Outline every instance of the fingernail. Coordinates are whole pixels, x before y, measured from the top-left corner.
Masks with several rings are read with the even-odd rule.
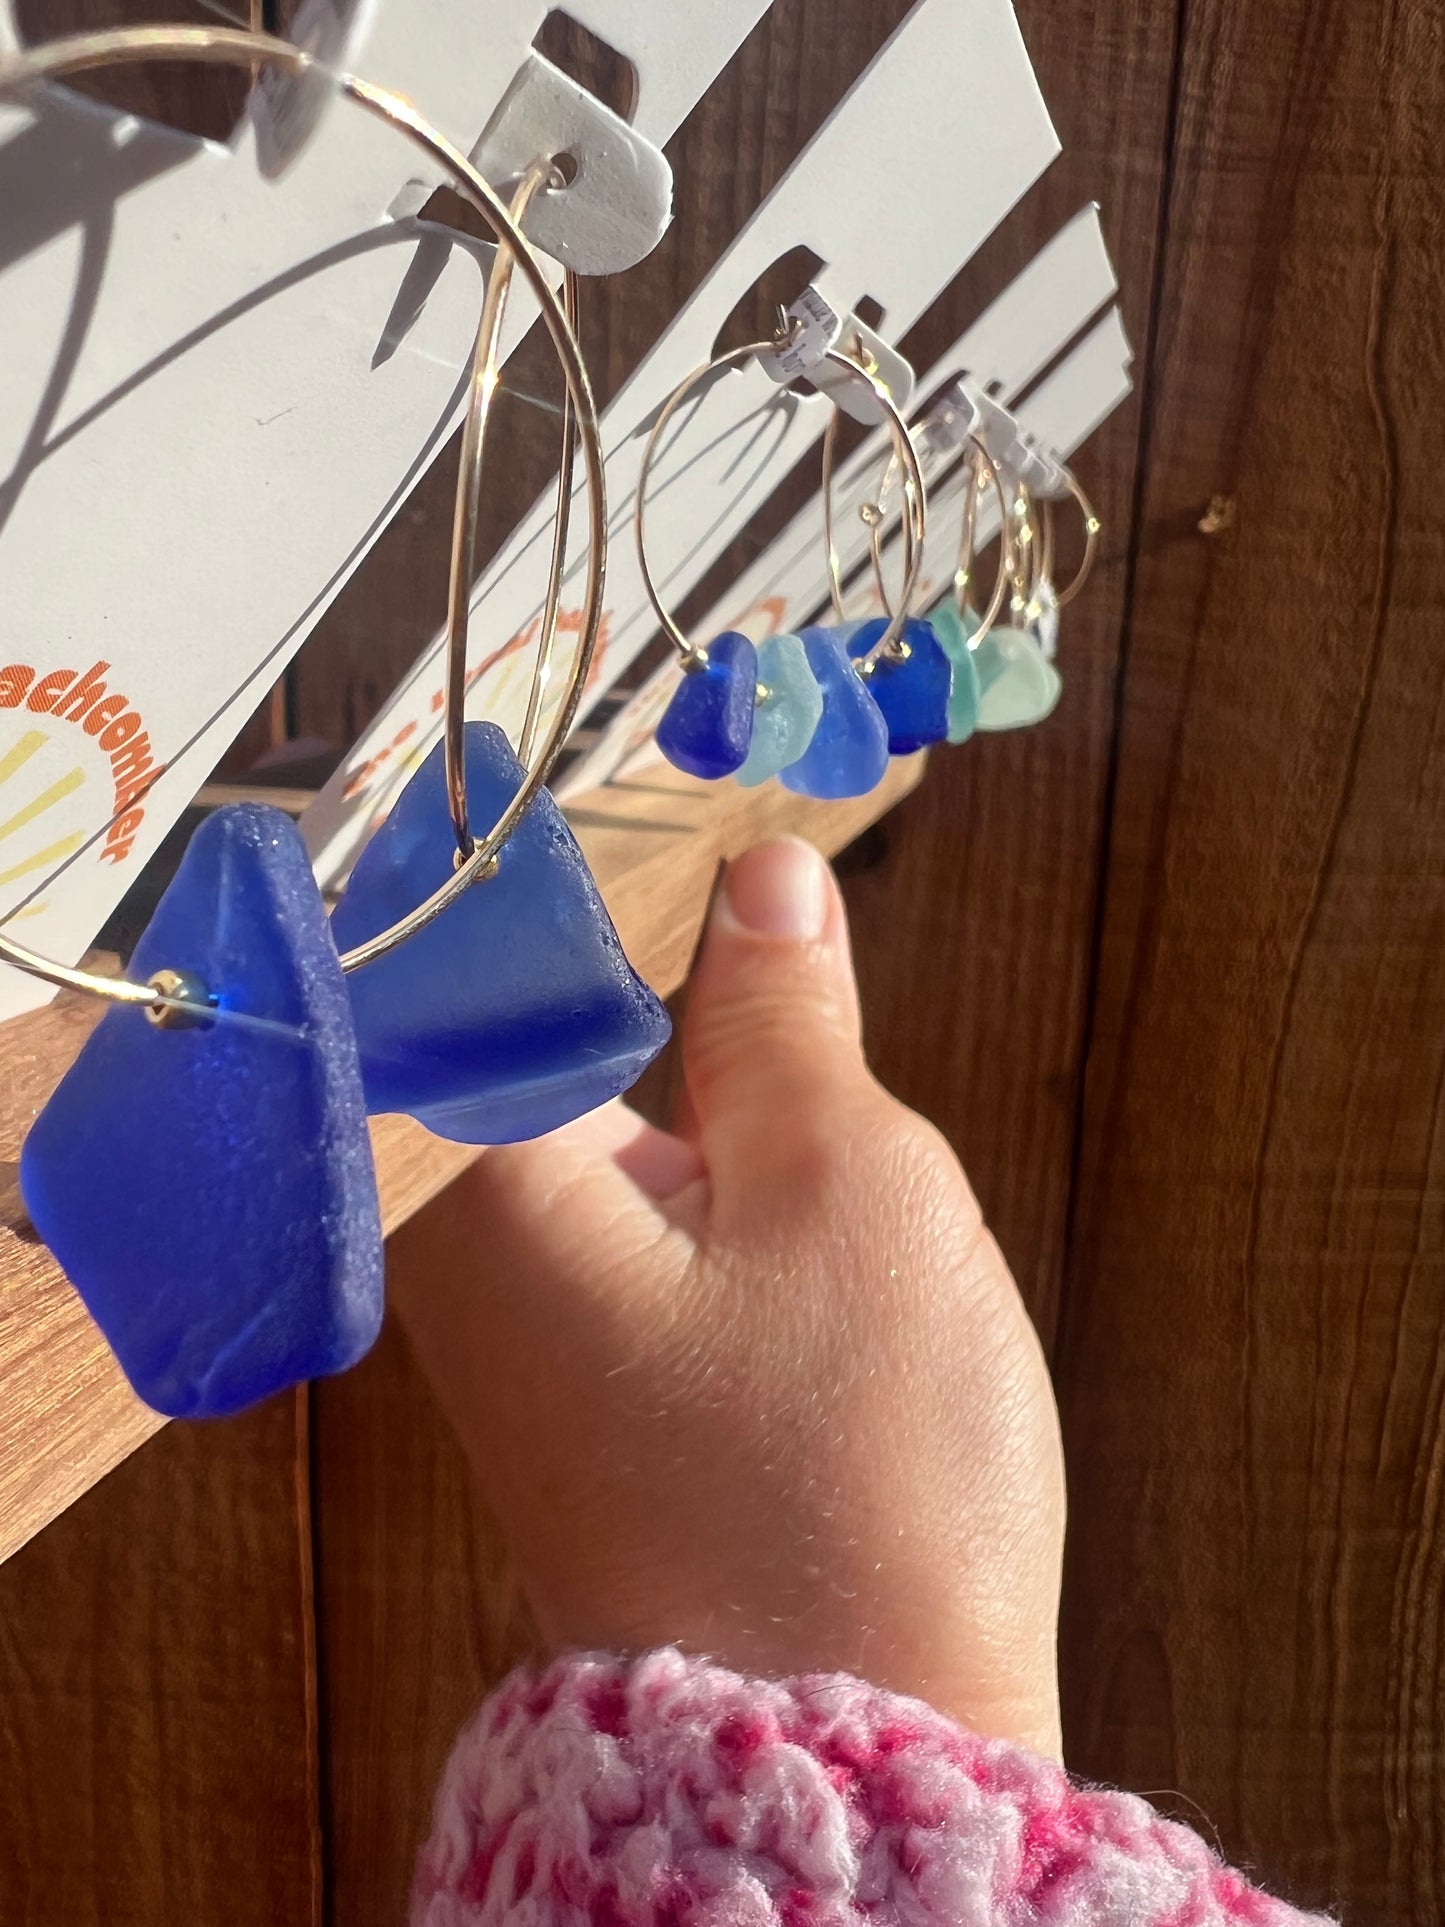
[[[815,941],[822,935],[828,914],[830,890],[829,871],[822,857],[811,845],[798,838],[786,837],[759,846],[729,864],[718,906],[720,915],[730,915],[742,928],[755,933],[797,941]]]

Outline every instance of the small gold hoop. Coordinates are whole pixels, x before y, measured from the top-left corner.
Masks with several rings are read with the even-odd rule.
[[[894,405],[889,407],[888,424],[894,445],[875,499],[859,505],[858,513],[868,530],[871,566],[888,625],[878,642],[858,661],[859,673],[867,675],[876,661],[891,651],[908,620],[922,567],[927,518],[926,481],[906,419]],[[895,468],[903,472],[903,580],[896,614],[883,583],[881,560],[883,505]],[[840,563],[834,539],[833,491],[839,411],[835,405],[825,432],[822,456],[822,495],[824,532],[832,607],[840,624],[848,620],[843,600]]]
[[[1037,584],[1043,574],[1044,535],[1038,509],[1026,484],[1017,475],[1011,475],[1012,495],[1005,524],[1012,582],[1010,606],[1013,615],[1024,616],[1030,608]]]
[[[1085,535],[1084,554],[1075,576],[1066,589],[1055,592],[1055,605],[1060,608],[1065,607],[1077,597],[1091,575],[1096,560],[1102,526],[1088,497],[1072,471],[1060,464],[1060,471],[1067,488],[1082,512]],[[1047,573],[1051,580],[1054,549],[1053,504],[1046,500],[1044,508],[1045,552],[1048,566]]]
[[[887,519],[885,505],[899,464],[896,449],[887,458],[879,485],[872,497],[859,505],[858,512],[869,532],[870,564],[880,605],[891,616],[893,611],[882,570],[883,528]],[[823,457],[824,476],[823,497],[825,539],[828,553],[830,597],[836,619],[841,623],[849,620],[844,605],[839,563],[832,537],[833,522],[831,488],[838,414],[836,409],[826,430]],[[905,514],[900,524],[905,582],[912,571],[918,533],[913,515]],[[905,490],[905,509],[909,503]]]
[[[965,483],[964,514],[954,575],[954,590],[961,616],[972,613],[968,599],[976,550],[977,498],[990,484],[996,493],[1000,515],[1000,556],[993,591],[969,645],[976,648],[996,623],[1009,594],[1011,575],[1008,498],[998,466],[977,435],[969,435],[964,460],[968,472]],[[881,565],[880,515],[869,523],[874,580],[883,608],[892,613]],[[891,454],[876,494],[876,504],[880,511],[891,487],[897,459]],[[906,516],[902,528],[906,574],[910,564],[914,546],[914,532]],[[836,571],[833,575],[833,604],[841,620],[843,615]]]
[[[464,784],[451,781],[463,745],[454,692],[465,694],[466,621],[455,622],[455,580],[448,626],[447,743],[449,800],[460,836],[470,845],[446,882],[407,916],[339,959],[348,973],[384,956],[444,912],[472,883],[491,873],[496,855],[551,773],[573,722],[594,653],[602,609],[607,522],[600,429],[591,387],[566,310],[513,217],[471,162],[403,99],[354,76],[328,72],[306,50],[274,37],[223,27],[146,27],[114,29],[72,36],[0,61],[0,99],[38,81],[59,80],[100,67],[169,59],[243,68],[253,72],[266,63],[297,75],[324,74],[338,92],[402,135],[443,169],[458,192],[488,222],[499,248],[492,279],[504,271],[489,333],[485,303],[474,364],[473,390],[483,387],[481,406],[473,392],[464,439],[453,540],[453,570],[466,576],[475,534],[476,504],[464,508],[463,491],[474,497],[488,404],[495,386],[495,336],[501,331],[499,309],[515,264],[529,285],[558,356],[581,444],[589,501],[586,586],[571,680],[540,753],[513,798],[484,837],[473,841],[467,824]],[[155,985],[108,978],[41,957],[0,932],[0,959],[58,987],[75,989],[113,1002],[169,1010],[179,1001]],[[569,433],[565,464],[569,505],[572,443]],[[535,733],[537,696],[529,705],[530,728]]]
[[[978,497],[989,484],[997,495],[1000,513],[999,539],[1000,551],[992,596],[968,645],[976,649],[996,625],[1008,598],[1011,582],[1009,510],[1007,494],[997,464],[977,436],[969,436],[971,446],[965,458],[968,470],[965,486],[964,514],[954,576],[954,594],[961,617],[972,613],[969,597],[976,546]]]
[[[634,528],[639,569],[648,598],[660,627],[689,670],[706,665],[706,650],[684,636],[655,584],[647,558],[645,533],[646,485],[660,441],[677,409],[699,384],[718,371],[786,348],[790,335],[784,331],[770,340],[749,343],[716,357],[692,371],[672,393],[655,421],[644,449],[635,495]],[[918,535],[916,554],[910,555],[903,608],[914,591],[922,557],[922,531],[926,514],[926,493],[923,475],[903,416],[884,383],[867,366],[848,353],[832,347],[821,358],[866,383],[886,416],[906,473],[910,504]],[[838,565],[831,538],[831,435],[835,432],[836,408],[830,419],[824,443],[824,512],[832,577],[836,583]],[[855,664],[865,674],[875,660],[897,640],[907,616],[893,617],[879,643]]]
[[[491,404],[499,384],[499,348],[516,258],[509,248],[500,245],[487,284],[474,352],[468,406],[458,464],[450,559],[446,638],[447,675],[444,720],[445,784],[460,860],[468,859],[475,847],[469,824],[464,753],[467,649],[485,444]],[[554,539],[534,670],[517,758],[525,768],[532,755],[554,648],[569,527],[575,450],[570,389],[564,389],[561,454],[554,511]],[[518,230],[537,191],[563,186],[562,178],[551,158],[535,161],[519,182],[507,212]],[[579,308],[577,276],[569,269],[564,272],[563,303],[568,326],[575,336]]]

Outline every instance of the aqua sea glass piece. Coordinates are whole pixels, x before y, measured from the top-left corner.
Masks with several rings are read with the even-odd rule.
[[[770,637],[757,647],[757,679],[760,692],[766,691],[756,706],[751,743],[746,760],[737,773],[737,782],[746,787],[757,786],[799,758],[810,742],[823,712],[823,696],[808,663],[807,650],[798,635],[785,634]]]
[[[898,641],[906,655],[899,661],[885,655],[876,659],[866,685],[886,720],[890,755],[907,755],[945,738],[952,671],[948,659],[927,620],[913,617],[905,623]],[[889,622],[881,618],[864,623],[847,642],[848,653],[856,659],[866,656],[885,634]]]
[[[747,757],[752,739],[758,670],[755,646],[745,635],[730,630],[707,645],[703,665],[686,670],[656,730],[657,745],[675,767],[708,781],[736,773]]]
[[[163,969],[193,973],[220,1006],[216,1020],[182,1028],[157,1028],[139,1007],[112,1006],[39,1116],[22,1150],[20,1178],[26,1209],[95,1319],[140,1398],[169,1417],[229,1414],[289,1385],[352,1365],[375,1341],[383,1313],[383,1261],[377,1193],[347,989],[305,848],[290,818],[268,807],[242,803],[219,811],[200,825],[136,950],[128,974],[141,983]]]
[[[950,600],[939,604],[930,614],[929,621],[950,664],[951,680],[947,714],[947,740],[951,745],[967,741],[977,727],[980,699],[980,686],[971,643],[980,626],[978,616],[971,610],[965,614]]]
[[[997,731],[1030,726],[1045,719],[1056,706],[1062,688],[1057,670],[1047,661],[1036,638],[1024,628],[993,628],[973,653],[980,686],[978,730]]]
[[[395,950],[349,976],[367,1103],[374,1113],[407,1112],[440,1136],[466,1143],[499,1144],[541,1136],[629,1089],[670,1036],[667,1012],[629,965],[584,858],[553,799],[542,790],[499,852],[495,876],[475,883],[441,915]],[[410,781],[395,807],[363,852],[333,917],[334,939],[343,950],[359,945],[415,908],[452,874],[456,843],[447,803],[442,745],[438,744]],[[523,772],[502,729],[475,722],[465,729],[469,817],[481,829],[495,821],[523,783]]]
[[[813,626],[800,632],[809,666],[822,697],[823,712],[804,754],[778,774],[781,783],[792,791],[822,799],[835,799],[867,794],[881,782],[888,766],[888,731],[881,711],[870,695],[849,658],[845,644],[846,631]]]

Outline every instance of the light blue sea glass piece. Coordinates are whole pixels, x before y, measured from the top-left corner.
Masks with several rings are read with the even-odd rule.
[[[843,638],[857,625],[850,625],[845,631],[814,626],[800,632],[810,668],[823,700],[823,712],[808,746],[801,757],[778,774],[781,784],[795,792],[826,800],[867,794],[881,782],[888,766],[888,732],[883,716],[852,664]]]
[[[104,1334],[136,1392],[153,1408],[172,1417],[222,1416],[315,1375],[340,1371],[361,1357],[376,1338],[383,1312],[382,1244],[377,1194],[348,994],[306,851],[291,820],[274,809],[245,803],[218,811],[199,827],[135,952],[128,974],[143,983],[161,969],[192,973],[220,1006],[215,1020],[179,1028],[157,1028],[140,1007],[112,1006],[39,1116],[22,1150],[20,1177],[26,1208]]]
[[[755,699],[758,676],[756,649],[748,637],[729,630],[707,645],[703,664],[685,670],[656,730],[657,745],[672,765],[703,780],[715,780],[738,771],[748,755],[754,726]]]
[[[964,615],[951,599],[939,604],[930,614],[929,620],[950,664],[951,682],[947,716],[947,740],[951,745],[969,740],[977,726],[980,701],[980,683],[970,643],[979,630],[979,617],[971,610]]]
[[[495,877],[474,884],[438,918],[392,952],[348,977],[367,1101],[373,1113],[407,1112],[440,1136],[466,1143],[497,1144],[537,1137],[594,1109],[629,1088],[670,1036],[667,1012],[630,966],[581,852],[554,801],[544,789],[502,847]],[[415,908],[451,875],[456,844],[447,804],[442,744],[436,746],[364,851],[333,917],[333,935],[342,950],[359,945]],[[522,784],[523,772],[502,729],[476,722],[465,729],[469,816],[479,830],[494,822]]]
[[[1056,706],[1062,688],[1059,674],[1045,657],[1038,641],[1028,630],[1013,627],[993,628],[973,653],[980,686],[978,730],[999,731],[1030,726],[1045,719]]]
[[[908,755],[945,738],[951,678],[950,664],[927,620],[913,617],[905,623],[897,642],[905,653],[900,661],[887,654],[875,659],[866,685],[886,719],[890,755]],[[887,619],[881,618],[864,623],[848,641],[848,652],[855,660],[864,657],[879,643],[889,627]]]
[[[751,744],[746,761],[736,774],[738,783],[749,788],[762,783],[799,758],[809,745],[823,712],[823,697],[809,664],[805,645],[797,635],[784,634],[770,637],[758,646],[757,675],[759,688],[766,691],[755,710]]]

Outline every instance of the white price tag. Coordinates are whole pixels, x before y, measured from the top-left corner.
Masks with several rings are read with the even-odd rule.
[[[786,309],[787,316],[794,325],[792,335],[786,346],[780,348],[762,362],[766,372],[779,383],[790,381],[815,368],[835,345],[842,330],[843,322],[814,287],[810,286]]]
[[[1013,413],[990,395],[970,376],[960,385],[975,410],[974,432],[988,454],[998,465],[1012,464],[1016,445],[1020,440],[1018,422]]]
[[[974,435],[980,420],[978,408],[960,383],[955,383],[938,401],[930,412],[923,433],[933,449],[939,453],[956,453]]]

